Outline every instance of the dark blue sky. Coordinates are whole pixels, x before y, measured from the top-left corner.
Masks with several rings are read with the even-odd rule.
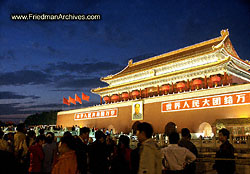
[[[90,89],[106,85],[98,80],[104,76],[113,74],[123,69],[131,58],[136,61],[184,47],[219,36],[222,29],[229,29],[230,38],[239,56],[245,60],[250,58],[250,4],[248,0],[184,0],[180,1],[174,0],[160,0],[156,1],[140,0],[81,0],[77,1],[59,0],[55,1],[47,0],[24,0],[20,1],[12,0],[0,0],[0,119],[5,120],[22,118],[30,114],[47,110],[68,109],[70,108],[62,105],[62,97],[74,96],[75,92],[79,95],[83,92],[90,96],[90,102],[86,102],[82,105],[72,106],[73,109],[99,103],[99,96],[90,93]],[[57,13],[94,14],[100,14],[103,18],[99,21],[11,21],[10,14],[26,14],[28,13],[40,13],[53,14]]]

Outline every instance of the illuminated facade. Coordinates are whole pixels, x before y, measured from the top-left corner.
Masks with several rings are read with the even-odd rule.
[[[178,130],[184,127],[188,127],[193,132],[199,132],[208,136],[215,131],[211,126],[217,119],[249,117],[250,101],[250,71],[250,64],[240,59],[233,47],[227,30],[221,30],[221,36],[210,40],[157,56],[137,62],[129,61],[127,66],[121,71],[115,74],[100,79],[109,85],[103,88],[97,88],[92,90],[92,92],[101,96],[101,104],[97,106],[67,111],[58,112],[57,124],[65,126],[79,125],[84,126],[113,129],[117,132],[129,132],[136,120],[132,119],[133,104],[141,102],[142,121],[146,121],[152,124],[156,132],[163,132],[167,130],[169,123],[176,125]]]

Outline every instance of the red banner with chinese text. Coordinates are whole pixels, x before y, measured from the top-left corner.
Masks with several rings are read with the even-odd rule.
[[[201,109],[211,108],[218,107],[224,107],[228,106],[239,105],[250,104],[250,91],[245,92],[237,93],[219,95],[206,97],[196,98],[181,100],[165,102],[164,101],[161,105],[161,112],[171,112],[188,110]]]
[[[93,119],[104,118],[117,117],[118,111],[118,109],[116,108],[112,108],[114,109],[110,109],[95,111],[91,111],[87,112],[77,113],[74,115],[74,120],[82,120]]]

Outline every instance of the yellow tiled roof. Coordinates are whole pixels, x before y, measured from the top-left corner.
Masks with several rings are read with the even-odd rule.
[[[157,56],[148,59],[133,63],[130,59],[129,64],[129,65],[120,72],[114,75],[109,75],[111,76],[104,77],[100,80],[105,81],[106,81],[120,77],[138,72],[144,71],[153,67],[168,63],[174,61],[185,59],[209,53],[214,51],[214,48],[228,36],[228,31],[226,30],[222,30],[221,32],[221,36],[210,40],[206,41],[190,46],[173,51]]]

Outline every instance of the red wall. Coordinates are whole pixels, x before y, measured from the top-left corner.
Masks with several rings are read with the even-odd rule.
[[[144,104],[144,119],[143,121],[151,123],[153,125],[155,132],[161,133],[164,132],[165,127],[168,122],[174,122],[177,126],[177,130],[180,131],[184,127],[189,128],[191,132],[198,132],[199,125],[204,122],[206,122],[212,125],[216,119],[231,118],[243,118],[250,117],[250,105],[245,105],[224,107],[205,109],[192,110],[188,111],[168,112],[161,112],[161,102],[156,103]],[[111,118],[105,118],[88,120],[74,121],[74,114],[70,114],[60,115],[57,116],[57,125],[61,125],[64,127],[70,127],[73,125],[93,127],[100,128],[110,128],[114,127],[117,132],[123,132],[127,133],[131,131],[132,126],[135,121],[132,121],[131,117],[132,113],[132,106],[128,106],[124,107],[118,107],[118,116]]]

